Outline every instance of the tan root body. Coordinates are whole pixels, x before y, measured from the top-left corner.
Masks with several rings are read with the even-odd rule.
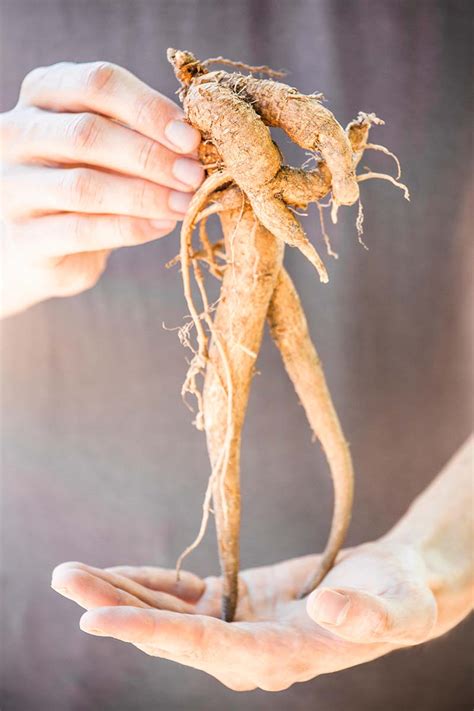
[[[286,369],[304,409],[312,430],[323,446],[332,474],[335,504],[330,536],[319,567],[307,583],[301,595],[306,595],[318,585],[332,566],[336,556],[343,543],[351,513],[353,494],[353,471],[351,457],[325,379],[321,363],[310,337],[306,320],[297,292],[287,272],[281,268],[271,302],[268,317],[272,336],[281,354]]]
[[[211,463],[214,467],[221,453],[225,450],[220,472],[213,483],[213,499],[220,558],[224,581],[223,614],[225,619],[233,619],[237,600],[237,578],[239,565],[240,487],[240,450],[241,434],[256,360],[260,347],[266,317],[282,261],[283,247],[257,220],[248,205],[240,215],[238,211],[226,212],[222,219],[227,254],[231,256],[231,261],[224,274],[220,300],[214,321],[214,328],[226,346],[232,381],[232,417],[230,434],[228,423],[222,415],[228,405],[228,394],[225,382],[223,363],[215,343],[211,344],[204,388],[204,421]]]
[[[373,114],[362,113],[343,130],[330,111],[320,104],[320,95],[304,96],[293,88],[270,79],[263,80],[233,72],[209,71],[206,67],[213,61],[272,74],[268,67],[252,67],[220,58],[200,62],[189,52],[168,50],[168,57],[181,84],[180,94],[188,121],[202,132],[203,140],[199,153],[209,175],[192,200],[182,227],[179,260],[182,271],[184,292],[191,320],[179,331],[182,342],[194,351],[182,393],[195,395],[198,406],[196,425],[205,430],[211,464],[211,473],[204,501],[202,522],[196,538],[180,557],[177,564],[178,575],[182,560],[202,540],[213,502],[223,583],[222,616],[229,622],[237,615],[238,593],[240,506],[240,457],[241,435],[249,394],[266,320],[315,436],[320,440],[330,468],[334,487],[334,508],[330,536],[320,564],[300,594],[306,595],[319,584],[333,564],[345,537],[350,519],[353,495],[353,472],[351,458],[294,285],[282,265],[285,244],[298,248],[316,268],[323,283],[328,280],[326,267],[295,216],[294,209],[318,203],[321,226],[329,255],[335,256],[325,231],[321,200],[331,192],[331,217],[336,222],[339,205],[353,205],[359,198],[359,182],[373,178],[389,180],[409,197],[407,187],[399,182],[400,168],[397,157],[385,147],[367,143],[370,126],[384,123]],[[313,171],[282,165],[282,155],[271,137],[269,126],[281,127],[297,145],[320,156]],[[397,177],[371,172],[356,176],[356,168],[366,148],[381,151],[397,162]],[[206,264],[211,274],[222,281],[219,302],[209,305],[201,265]],[[207,219],[218,213],[225,240],[211,243],[207,231]],[[361,202],[356,224],[359,238],[362,233],[363,210]],[[199,224],[200,247],[193,248],[193,230]],[[195,330],[197,346],[192,345],[191,330]],[[204,386],[197,384],[200,377],[204,377]]]

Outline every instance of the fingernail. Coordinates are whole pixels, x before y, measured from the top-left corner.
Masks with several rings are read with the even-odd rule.
[[[173,175],[181,182],[191,187],[196,188],[201,184],[204,176],[204,171],[203,167],[199,162],[189,158],[179,158],[174,161],[172,171]]]
[[[184,153],[190,152],[196,148],[200,140],[200,135],[198,131],[188,124],[181,120],[172,120],[166,125],[164,133],[167,139],[177,148]]]
[[[173,230],[176,225],[176,221],[168,220],[161,220],[150,220],[149,222],[152,227],[160,232],[166,230]]]
[[[56,586],[51,583],[51,588],[60,594],[65,595],[63,596],[68,596],[70,593],[67,587]]]
[[[341,625],[347,614],[350,602],[348,597],[333,590],[324,590],[317,592],[312,602],[312,610],[315,620],[324,624],[329,624],[335,626]]]
[[[170,209],[176,212],[181,213],[185,213],[193,196],[192,194],[180,192],[181,191],[171,191],[168,202]]]

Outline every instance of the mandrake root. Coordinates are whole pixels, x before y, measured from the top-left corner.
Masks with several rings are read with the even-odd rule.
[[[320,104],[321,95],[306,96],[291,87],[271,79],[260,79],[234,72],[208,71],[209,64],[219,63],[275,77],[282,75],[263,66],[254,67],[220,57],[200,62],[190,52],[169,49],[168,56],[180,85],[179,93],[189,122],[203,134],[200,155],[208,176],[192,200],[182,225],[180,254],[169,264],[180,263],[185,297],[191,319],[178,331],[180,339],[193,353],[182,393],[197,398],[196,426],[205,430],[211,467],[198,534],[177,560],[178,576],[183,560],[204,537],[210,513],[214,513],[223,586],[222,618],[231,622],[238,614],[239,531],[240,525],[240,444],[248,398],[266,320],[315,437],[321,442],[331,473],[334,490],[334,508],[329,538],[319,566],[300,593],[303,597],[318,585],[332,566],[344,540],[350,520],[353,495],[353,470],[349,449],[336,414],[318,355],[311,341],[304,313],[296,291],[282,264],[285,244],[299,249],[317,269],[321,282],[328,282],[327,268],[297,219],[298,209],[305,211],[311,202],[317,204],[322,235],[329,255],[337,259],[324,224],[321,200],[330,194],[331,220],[336,223],[340,206],[358,204],[356,224],[358,238],[362,245],[363,213],[358,184],[377,178],[393,183],[409,199],[408,188],[400,182],[400,165],[396,156],[382,145],[367,142],[370,127],[385,123],[374,114],[361,113],[343,130],[330,111]],[[316,167],[307,170],[282,164],[282,155],[270,135],[269,127],[281,127],[294,142],[307,151]],[[356,170],[365,150],[380,151],[393,159],[397,168],[397,177],[371,171],[357,175]],[[222,281],[219,300],[209,305],[201,263],[206,263],[211,274]],[[219,217],[224,239],[211,243],[206,226],[213,214]],[[198,226],[199,248],[192,248],[193,232]],[[198,378],[204,378],[204,386],[198,387]],[[196,292],[201,305],[196,305]]]

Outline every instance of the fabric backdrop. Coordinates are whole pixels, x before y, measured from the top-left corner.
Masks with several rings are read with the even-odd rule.
[[[395,523],[469,433],[472,405],[469,393],[472,375],[468,319],[469,269],[468,238],[470,130],[468,96],[470,80],[469,1],[323,0],[1,0],[1,109],[15,105],[21,80],[34,67],[61,61],[109,60],[124,66],[171,98],[177,87],[165,54],[167,46],[190,49],[202,58],[219,55],[291,70],[288,81],[307,93],[320,90],[343,125],[361,110],[376,112],[388,125],[373,130],[372,138],[397,152],[413,198],[410,204],[390,184],[372,181],[362,185],[368,253],[357,243],[354,208],[343,208],[337,228],[330,227],[339,262],[328,259],[330,286],[321,287],[313,269],[298,252],[287,253],[286,263],[298,286],[353,455],[357,474],[355,506],[348,544],[374,539]],[[149,657],[117,641],[89,637],[78,630],[79,608],[49,589],[51,569],[63,560],[80,560],[100,566],[124,563],[170,566],[196,533],[208,470],[204,438],[193,427],[179,394],[187,363],[175,332],[162,329],[180,324],[186,311],[178,271],[163,268],[178,249],[176,232],[162,241],[113,253],[106,273],[95,289],[73,298],[48,301],[4,322],[2,354],[3,711],[132,711],[194,709],[306,709],[368,711],[411,708],[423,711],[470,709],[468,622],[432,643],[394,653],[378,661],[296,686],[277,695],[261,692],[235,694],[200,672]],[[328,470],[268,336],[260,357],[245,428],[242,464],[243,515],[242,564],[246,567],[322,550],[333,509]],[[218,572],[213,528],[187,566],[202,575]],[[309,235],[323,248],[315,207],[304,222]],[[366,154],[363,164],[392,170],[388,157]],[[283,141],[286,160],[301,164],[304,155]]]

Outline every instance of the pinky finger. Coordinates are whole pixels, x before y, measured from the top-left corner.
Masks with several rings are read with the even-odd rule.
[[[177,224],[173,220],[151,220],[123,215],[103,215],[72,213],[59,213],[10,223],[9,230],[12,246],[16,249],[27,252],[30,257],[46,258],[132,246],[149,242],[169,234]]]

